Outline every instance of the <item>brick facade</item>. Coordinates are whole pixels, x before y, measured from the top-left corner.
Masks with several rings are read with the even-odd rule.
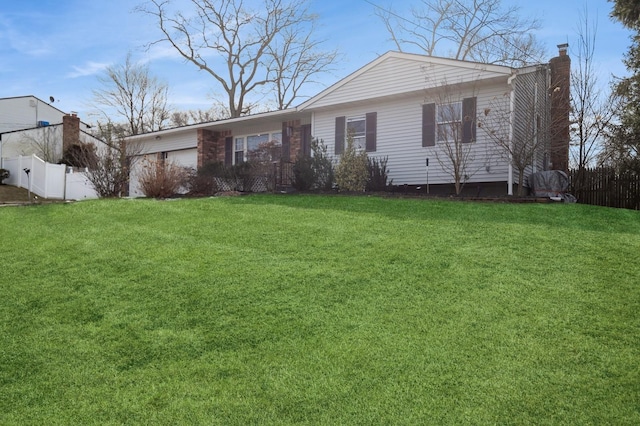
[[[300,120],[291,120],[293,121],[283,122],[283,160],[288,161],[295,161],[295,160],[301,151],[302,145],[302,128]],[[287,148],[287,139],[288,141],[288,151]]]
[[[71,146],[80,144],[80,121],[79,117],[75,114],[68,114],[63,116],[63,133],[62,137],[63,147],[63,152],[66,152]]]
[[[198,169],[206,164],[214,162],[219,162],[224,163],[225,159],[225,139],[233,134],[229,131],[213,131],[202,129],[197,130],[197,163]]]
[[[550,87],[551,106],[550,153],[550,165],[551,169],[568,172],[569,162],[570,120],[570,72],[571,62],[570,58],[567,54],[567,44],[558,45],[559,51],[559,56],[552,58],[549,63],[550,67],[551,86]]]

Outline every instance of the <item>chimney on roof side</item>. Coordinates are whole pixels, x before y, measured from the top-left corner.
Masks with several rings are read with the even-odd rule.
[[[570,84],[571,60],[567,53],[568,43],[557,45],[559,51],[558,56],[551,59],[549,63],[550,69],[550,100],[551,106],[550,113],[551,117],[550,140],[550,168],[554,170],[561,170],[568,173],[569,161],[570,121]]]
[[[567,55],[568,43],[563,43],[565,44],[561,44],[557,45],[557,46],[559,50],[559,56],[563,56]]]
[[[63,143],[63,153],[67,151],[72,145],[76,145],[80,143],[80,120],[77,113],[73,112],[70,114],[65,114],[63,117],[63,133],[62,137]]]

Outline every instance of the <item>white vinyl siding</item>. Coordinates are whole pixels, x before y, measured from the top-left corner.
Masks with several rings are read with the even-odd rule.
[[[47,121],[51,125],[61,124],[64,113],[51,105],[32,96],[25,96],[23,97],[17,97],[0,99],[0,132],[4,133],[9,131],[33,128],[37,127],[38,121]],[[81,130],[85,130],[85,126],[81,126]]]
[[[403,54],[395,52],[386,55],[353,75],[310,100],[308,104],[314,108],[323,108],[335,105],[363,101],[370,101],[377,98],[401,96],[410,96],[446,84],[450,85],[506,77],[510,75],[511,69],[507,67],[496,66],[429,57],[419,55]],[[366,109],[372,111],[376,108],[368,107]]]
[[[328,149],[328,154],[334,158],[335,116],[355,116],[362,113],[363,108],[377,112],[377,148],[375,153],[369,153],[369,157],[388,158],[389,176],[395,184],[423,184],[426,180],[425,158],[430,158],[429,182],[433,184],[453,182],[451,176],[444,171],[437,160],[437,156],[444,157],[442,146],[422,147],[422,105],[426,102],[437,102],[437,97],[421,93],[411,97],[366,103],[366,106],[347,106],[326,111],[319,111],[314,114],[314,136],[323,141]],[[498,152],[494,144],[478,129],[475,143],[470,145],[474,159],[470,167],[473,172],[469,182],[490,182],[507,180],[508,164],[505,156]],[[477,96],[477,111],[482,111],[494,99],[503,95],[507,90],[506,77],[502,83],[479,87],[474,90],[459,93],[459,99]]]

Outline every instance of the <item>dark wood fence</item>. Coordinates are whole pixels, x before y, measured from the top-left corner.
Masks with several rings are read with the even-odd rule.
[[[577,198],[580,203],[611,207],[640,210],[640,175],[632,172],[618,173],[612,168],[592,168],[594,169],[574,170],[570,170],[571,193]]]

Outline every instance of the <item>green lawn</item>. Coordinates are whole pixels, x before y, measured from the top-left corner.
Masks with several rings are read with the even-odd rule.
[[[497,204],[369,197],[263,195],[191,200],[102,200],[68,204],[0,208],[0,425],[48,424],[499,424],[640,424],[640,212],[564,204]]]

